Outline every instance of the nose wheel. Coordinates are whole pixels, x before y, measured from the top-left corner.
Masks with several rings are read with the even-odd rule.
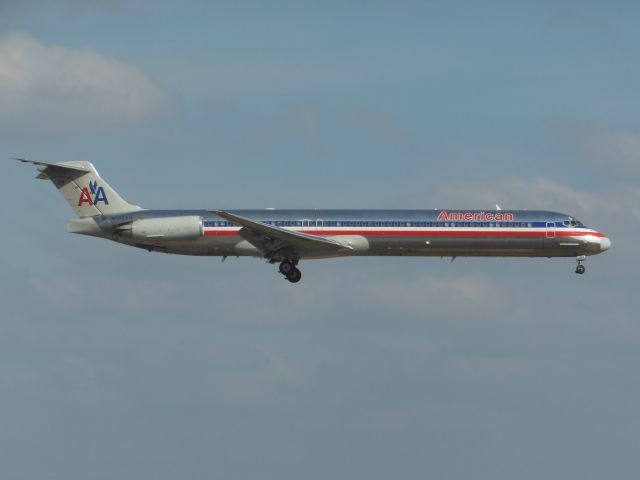
[[[583,263],[585,261],[586,257],[585,255],[581,255],[577,257],[577,262],[578,264],[575,270],[575,273],[580,275],[585,273],[586,269],[586,268]]]
[[[302,275],[300,270],[296,266],[297,262],[293,262],[288,260],[284,260],[286,261],[281,262],[279,268],[280,273],[284,275],[287,280],[292,283],[296,283],[300,281]]]

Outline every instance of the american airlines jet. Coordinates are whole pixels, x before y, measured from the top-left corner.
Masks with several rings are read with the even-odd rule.
[[[68,222],[68,232],[103,238],[152,251],[188,255],[215,256],[250,256],[266,259],[273,264],[278,263],[280,273],[292,283],[300,282],[301,274],[298,265],[301,260],[353,256],[443,256],[455,258],[459,256],[544,257],[575,257],[578,264],[574,272],[582,275],[585,271],[584,262],[587,256],[601,253],[610,248],[611,242],[605,235],[566,214],[548,211],[506,210],[297,210],[150,210],[128,203],[101,178],[93,165],[85,161],[49,163],[18,158],[22,162],[34,164],[39,172],[37,179],[51,180],[79,217]]]

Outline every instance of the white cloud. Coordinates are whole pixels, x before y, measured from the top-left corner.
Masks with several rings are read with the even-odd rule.
[[[515,177],[497,179],[493,182],[462,181],[445,184],[427,193],[417,192],[410,197],[410,203],[416,208],[422,208],[426,205],[433,205],[438,208],[477,208],[493,209],[497,203],[504,209],[549,210],[573,214],[582,217],[617,217],[626,219],[631,218],[640,223],[640,188],[632,184],[620,184],[598,189],[579,189],[542,176],[530,179]]]
[[[640,173],[640,134],[628,131],[592,130],[585,133],[586,138],[583,141],[585,150],[593,163],[606,169],[610,169],[619,171],[636,174]]]
[[[529,179],[513,177],[498,179],[492,183],[473,181],[463,181],[446,184],[429,192],[421,193],[416,192],[410,199],[410,204],[416,208],[422,208],[426,205],[432,205],[438,208],[464,208],[493,209],[497,202],[504,210],[519,209],[557,211],[573,215],[588,225],[606,233],[613,241],[615,254],[626,255],[634,255],[637,248],[634,240],[640,231],[640,187],[632,183],[624,183],[609,185],[599,185],[597,189],[580,189],[543,177]]]
[[[479,182],[469,181],[457,182],[444,185],[435,190],[434,194],[437,200],[447,207],[467,208],[471,205],[476,205],[480,208],[494,208],[496,203],[507,209],[533,209],[556,210],[560,208],[573,211],[592,212],[599,202],[598,196],[591,192],[579,190],[544,177],[538,177],[531,179],[513,177],[504,179],[499,179],[494,182]]]
[[[427,314],[436,314],[441,315],[453,309],[459,312],[494,312],[505,308],[509,303],[507,294],[487,277],[472,275],[468,275],[451,278],[444,278],[431,275],[424,275],[416,279],[402,280],[397,279],[373,281],[362,287],[363,292],[370,301],[383,307],[396,311],[421,312]]]
[[[139,68],[98,53],[88,48],[74,49],[45,44],[25,33],[13,33],[0,39],[0,122],[9,124],[34,123],[39,125],[48,123],[84,125],[88,122],[130,122],[142,120],[165,111],[171,103],[168,95]]]

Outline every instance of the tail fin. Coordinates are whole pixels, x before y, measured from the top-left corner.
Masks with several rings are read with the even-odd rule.
[[[53,164],[23,159],[16,159],[23,162],[34,164],[40,173],[36,178],[47,180],[51,180],[79,217],[87,217],[99,215],[107,215],[141,210],[141,207],[130,204],[121,198],[116,191],[111,188],[108,183],[101,178],[93,165],[87,161],[72,161]]]

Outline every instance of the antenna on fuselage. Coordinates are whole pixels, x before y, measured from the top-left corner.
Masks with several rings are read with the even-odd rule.
[[[503,209],[497,204],[496,205],[496,210],[500,211],[501,210]]]

